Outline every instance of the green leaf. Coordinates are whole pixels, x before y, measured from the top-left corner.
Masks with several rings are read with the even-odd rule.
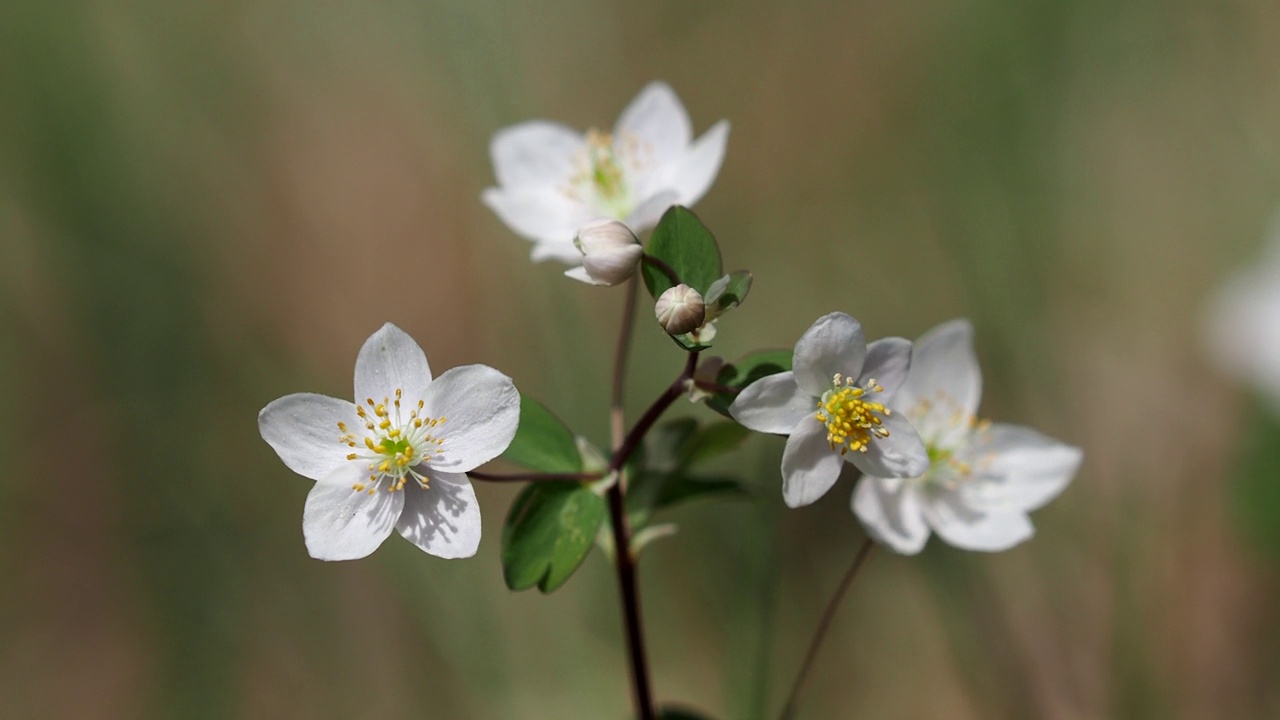
[[[714,320],[725,312],[739,305],[745,298],[751,286],[753,278],[752,274],[747,270],[733,272],[718,279],[710,286],[704,298],[706,309],[706,317],[708,322]]]
[[[718,477],[710,478],[699,478],[680,474],[667,475],[660,485],[660,491],[655,499],[652,510],[656,511],[704,496],[730,494],[744,497],[750,495],[743,484],[734,479]]]
[[[694,418],[686,417],[668,421],[657,426],[646,436],[643,445],[642,463],[646,470],[661,472],[670,472],[681,466],[685,455],[685,447],[698,428],[698,421]]]
[[[673,341],[683,349],[691,352],[704,350],[708,349],[712,346],[710,340],[705,338],[705,329],[711,327],[713,330],[710,337],[714,337],[714,327],[707,323],[701,329],[703,332],[697,335],[693,332],[675,336],[670,336]]]
[[[635,527],[643,526],[654,513],[682,502],[708,495],[732,493],[746,495],[744,487],[736,481],[722,478],[699,478],[688,473],[692,467],[737,446],[749,431],[736,423],[720,422],[699,428],[694,418],[681,418],[657,426],[646,439],[626,495],[628,513]]]
[[[690,439],[684,446],[681,466],[691,467],[706,461],[716,456],[737,448],[749,433],[747,428],[735,422],[716,422],[705,427]]]
[[[583,462],[573,433],[543,405],[529,396],[522,394],[519,425],[513,441],[501,457],[511,462],[540,472],[553,473],[574,473],[582,470]]]
[[[564,584],[586,558],[594,542],[597,530],[605,516],[605,501],[589,488],[578,483],[543,482],[529,484],[520,494],[511,507],[503,529],[501,557],[506,585],[513,590],[523,590],[536,585],[543,593],[550,593]]]
[[[664,262],[674,270],[681,282],[699,291],[705,297],[711,286],[723,273],[720,253],[714,237],[693,212],[683,206],[672,206],[662,217],[648,242],[647,253]],[[674,285],[666,273],[646,262],[642,267],[643,278],[648,289],[655,298]]]
[[[763,350],[748,354],[734,363],[724,365],[716,379],[717,384],[739,390],[764,377],[791,369],[793,353],[791,350]],[[728,408],[737,393],[721,392],[706,400],[708,407],[728,417]]]

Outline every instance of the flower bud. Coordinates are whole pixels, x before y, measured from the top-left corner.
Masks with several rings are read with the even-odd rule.
[[[655,314],[659,323],[669,335],[680,335],[693,331],[703,324],[705,317],[705,306],[703,298],[699,292],[684,284],[679,284],[663,292],[658,298],[655,305]]]
[[[566,271],[567,276],[594,285],[613,286],[622,283],[632,276],[644,252],[634,233],[624,224],[618,221],[604,218],[593,220],[582,227],[574,241],[575,245],[584,256],[583,266]]]

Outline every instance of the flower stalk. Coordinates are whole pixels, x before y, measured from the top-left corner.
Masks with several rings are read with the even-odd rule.
[[[779,720],[789,720],[793,718],[798,706],[798,698],[811,669],[832,622],[844,598],[863,566],[870,557],[877,544],[869,537],[859,549],[851,565],[840,582],[821,619],[784,706],[779,716]]]

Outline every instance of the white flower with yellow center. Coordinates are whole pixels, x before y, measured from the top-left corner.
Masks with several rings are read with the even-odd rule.
[[[792,370],[768,376],[746,387],[730,406],[730,413],[739,423],[755,431],[788,435],[782,460],[783,494],[786,505],[795,508],[815,502],[836,482],[846,460],[865,473],[897,477],[918,475],[929,465],[924,445],[910,424],[892,408],[894,393],[907,375],[911,354],[911,342],[901,338],[885,338],[867,345],[859,321],[838,311],[818,319],[795,345]]]
[[[583,257],[573,242],[580,228],[592,219],[602,217],[621,221],[638,234],[653,227],[671,205],[693,206],[707,191],[720,170],[730,125],[722,119],[694,142],[689,116],[670,86],[657,81],[645,87],[623,112],[611,134],[592,130],[583,134],[561,124],[541,120],[531,121],[500,130],[493,138],[490,149],[499,186],[486,189],[481,198],[514,232],[534,242],[532,260],[556,259],[577,266]]]
[[[324,560],[346,560],[368,556],[395,530],[427,553],[446,558],[470,557],[476,552],[482,532],[476,496],[465,473],[496,457],[510,445],[519,421],[520,397],[510,378],[485,365],[455,367],[433,380],[424,352],[409,335],[388,322],[364,343],[355,365],[355,403],[310,393],[288,395],[268,404],[259,414],[260,434],[290,469],[317,482],[306,499],[303,518],[304,537],[310,556]]]
[[[1044,505],[1059,494],[1076,474],[1083,452],[1024,427],[978,421],[975,416],[981,397],[981,375],[972,344],[972,326],[964,319],[941,324],[920,338],[915,345],[910,372],[896,399],[927,446],[931,464],[919,477],[909,479],[879,476],[869,471],[856,488],[852,508],[871,536],[901,554],[915,554],[923,548],[932,530],[949,544],[967,550],[996,551],[1007,549],[1031,537],[1034,531],[1027,513]]]

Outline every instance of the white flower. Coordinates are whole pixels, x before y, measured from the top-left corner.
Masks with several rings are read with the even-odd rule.
[[[634,273],[643,253],[643,249],[632,231],[624,224],[615,220],[601,218],[589,222],[580,229],[574,243],[582,255],[582,266],[566,270],[565,275],[589,284],[608,286],[615,286],[629,279]]]
[[[925,448],[914,429],[900,414],[889,407],[895,392],[907,375],[912,344],[903,338],[885,338],[867,345],[859,322],[846,314],[836,312],[818,319],[795,345],[792,370],[765,377],[743,389],[730,407],[730,414],[741,424],[756,431],[789,435],[782,459],[783,497],[789,507],[799,507],[817,501],[836,481],[846,460],[863,472],[889,476],[911,476],[921,474],[929,464]]]
[[[654,227],[665,210],[676,204],[691,206],[706,193],[719,171],[730,126],[723,119],[694,142],[690,119],[670,86],[656,81],[645,87],[620,116],[611,135],[593,130],[584,135],[560,124],[542,120],[531,121],[500,130],[493,138],[490,149],[499,186],[486,189],[481,198],[514,232],[534,242],[533,260],[554,259],[577,265],[581,258],[572,241],[580,227],[592,218],[605,217],[621,221],[638,233]]]
[[[1280,408],[1280,216],[1277,216],[1266,248],[1261,259],[1229,280],[1210,303],[1205,326],[1205,333],[1212,356],[1216,364],[1235,379],[1251,384],[1268,396],[1275,407]]]
[[[702,295],[696,290],[682,283],[669,288],[659,295],[655,303],[655,316],[659,323],[668,334],[681,335],[695,330],[703,324],[706,310]]]
[[[922,549],[932,529],[949,544],[968,550],[995,551],[1007,549],[1031,537],[1034,531],[1026,513],[1045,504],[1059,494],[1074,476],[1082,459],[1082,450],[1056,441],[1026,427],[975,421],[981,394],[981,376],[972,344],[972,327],[967,320],[956,320],[936,327],[916,341],[910,373],[895,399],[927,445],[931,465],[921,476],[913,479],[877,477],[881,474],[869,471],[856,488],[852,508],[871,536],[901,554],[915,554]]]
[[[425,354],[409,335],[388,322],[365,342],[355,363],[355,403],[310,393],[288,395],[268,404],[259,414],[260,434],[290,469],[317,482],[306,499],[303,517],[304,537],[310,556],[324,560],[356,559],[369,555],[395,530],[427,553],[446,558],[468,557],[475,554],[482,531],[477,499],[465,473],[499,455],[510,444],[518,425],[520,398],[510,378],[485,365],[469,365],[451,369],[433,381]]]

